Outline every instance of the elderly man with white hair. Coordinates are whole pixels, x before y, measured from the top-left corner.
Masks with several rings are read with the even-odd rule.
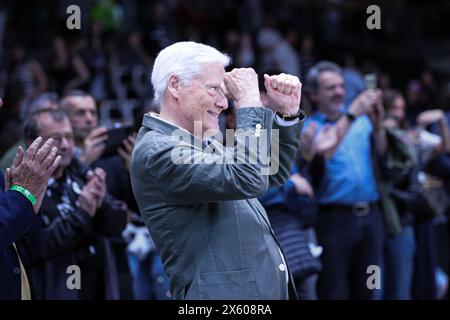
[[[171,294],[176,299],[293,299],[297,297],[283,253],[273,232],[265,211],[256,198],[267,190],[269,183],[282,184],[286,179],[295,156],[304,116],[299,108],[301,97],[301,83],[297,77],[285,74],[272,76],[264,75],[266,89],[273,102],[272,106],[262,106],[257,75],[253,69],[234,69],[230,72],[225,71],[231,58],[209,46],[193,42],[178,42],[162,50],[155,60],[152,76],[156,102],[161,106],[160,116],[145,114],[132,156],[131,173],[133,190],[141,212],[165,266],[165,270],[171,280]],[[237,127],[231,145],[224,146],[211,136],[219,132],[219,114],[228,107],[228,98],[233,101],[236,109]]]

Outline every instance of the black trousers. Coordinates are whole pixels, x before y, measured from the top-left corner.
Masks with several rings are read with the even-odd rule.
[[[316,228],[319,245],[323,246],[323,252],[321,257],[322,265],[322,271],[319,275],[318,284],[318,299],[373,299],[374,289],[369,289],[367,282],[372,273],[368,273],[368,267],[373,265],[381,267],[384,231],[383,226],[383,219],[378,205],[371,205],[369,213],[363,217],[354,214],[351,207],[326,205],[328,206],[319,206],[317,228]]]

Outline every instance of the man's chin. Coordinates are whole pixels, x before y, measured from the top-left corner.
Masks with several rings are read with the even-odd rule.
[[[210,126],[206,127],[203,128],[203,136],[204,138],[216,135],[220,132],[220,129],[218,125],[214,126]]]
[[[343,102],[336,102],[335,104],[334,102],[332,109],[337,112],[340,112],[342,108]]]
[[[84,139],[91,133],[94,128],[95,130],[95,127],[91,128],[84,128],[79,130],[79,136],[83,139]]]

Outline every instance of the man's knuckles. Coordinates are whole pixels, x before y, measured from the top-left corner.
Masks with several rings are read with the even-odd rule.
[[[280,92],[278,93],[288,94],[295,93],[301,88],[301,84],[298,78],[298,77],[281,74],[281,75],[269,77],[270,87],[275,91]]]

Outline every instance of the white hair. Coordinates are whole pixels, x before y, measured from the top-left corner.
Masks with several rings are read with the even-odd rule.
[[[219,63],[226,67],[231,63],[231,58],[227,55],[210,46],[203,44],[190,41],[186,42],[178,42],[163,49],[158,55],[155,60],[151,77],[151,81],[154,89],[154,102],[161,105],[162,99],[166,91],[170,75],[175,75],[180,79],[183,84],[188,84],[194,77],[199,75],[201,71],[201,66],[208,63]]]

